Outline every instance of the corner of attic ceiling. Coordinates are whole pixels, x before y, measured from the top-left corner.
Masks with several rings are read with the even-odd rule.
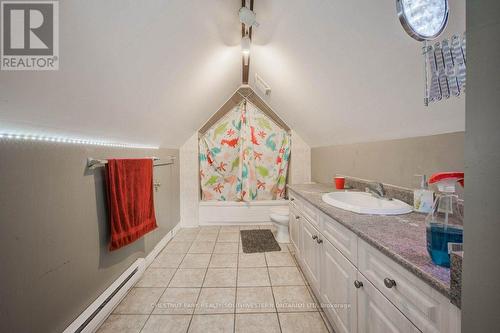
[[[302,146],[310,147],[306,140],[301,137],[294,128],[292,128],[282,115],[270,106],[266,100],[270,97],[262,97],[254,87],[250,84],[241,84],[220,107],[205,120],[202,125],[187,138],[185,142],[180,145],[180,148],[191,145],[194,137],[198,138],[201,134],[206,132],[208,129],[219,121],[236,106],[241,102],[245,100],[255,105],[262,112],[276,123],[282,128],[289,132],[292,137]]]
[[[200,134],[205,132],[208,128],[216,123],[221,119],[235,106],[245,99],[249,102],[253,104],[266,115],[284,129],[290,133],[291,141],[291,157],[289,179],[289,183],[302,183],[311,181],[310,174],[310,147],[294,129],[290,127],[286,121],[272,108],[268,104],[258,93],[256,89],[254,89],[249,85],[242,85],[220,109],[211,116],[198,132]]]

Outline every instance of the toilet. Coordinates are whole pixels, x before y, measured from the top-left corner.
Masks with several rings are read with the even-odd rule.
[[[288,224],[289,225],[289,207],[278,207],[280,208],[275,208],[271,210],[270,218],[273,223],[277,227],[276,240],[280,243],[290,243]]]

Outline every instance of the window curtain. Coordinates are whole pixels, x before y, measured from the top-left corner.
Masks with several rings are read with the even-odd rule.
[[[199,140],[200,180],[203,201],[247,201],[284,199],[286,180],[290,155],[290,135],[250,102],[243,101],[207,131]]]

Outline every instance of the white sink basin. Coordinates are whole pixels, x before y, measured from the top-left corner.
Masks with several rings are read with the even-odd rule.
[[[409,213],[413,211],[412,207],[406,203],[396,199],[390,200],[379,199],[368,193],[362,192],[331,192],[323,195],[323,201],[335,207],[361,214],[384,215],[397,215]]]

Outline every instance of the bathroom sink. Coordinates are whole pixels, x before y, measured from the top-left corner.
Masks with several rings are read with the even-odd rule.
[[[409,213],[413,211],[413,208],[409,205],[397,199],[387,200],[378,198],[369,193],[361,192],[331,192],[323,195],[322,200],[326,203],[335,207],[361,214],[384,215],[397,215]]]

